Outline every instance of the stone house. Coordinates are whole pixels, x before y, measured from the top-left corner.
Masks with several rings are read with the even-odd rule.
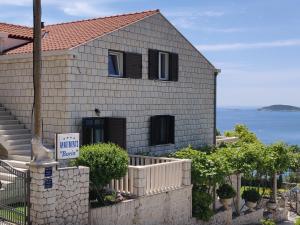
[[[131,153],[147,152],[161,153],[184,147],[190,144],[196,147],[204,145],[213,145],[215,140],[216,77],[218,70],[161,14],[158,10],[142,12],[45,26],[43,30],[42,48],[43,52],[42,99],[43,138],[46,143],[53,145],[55,133],[81,132],[82,144],[110,141],[121,145]],[[6,154],[13,158],[18,155],[26,156],[30,155],[30,137],[33,97],[32,70],[32,59],[33,33],[32,28],[4,23],[0,23],[0,104],[0,142],[3,148],[2,155]]]

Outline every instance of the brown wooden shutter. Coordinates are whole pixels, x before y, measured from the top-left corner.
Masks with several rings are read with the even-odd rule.
[[[172,53],[170,53],[169,56],[169,63],[170,79],[172,81],[178,81],[178,75],[179,61],[178,63],[179,59],[178,54]]]
[[[175,141],[175,117],[173,116],[168,116],[168,143],[173,143],[174,145]]]
[[[159,144],[160,127],[160,116],[152,116],[150,119],[150,146],[153,146]]]
[[[105,128],[104,132],[105,136],[105,142],[109,142],[114,143],[125,149],[126,149],[126,118],[105,118]]]
[[[159,52],[156,50],[149,49],[148,58],[149,56],[148,63],[148,67],[149,79],[152,80],[158,79],[158,75],[159,59]]]
[[[130,53],[126,52],[125,54],[124,52],[124,77],[132,78],[137,79],[142,79],[142,55],[140,54],[134,53]]]

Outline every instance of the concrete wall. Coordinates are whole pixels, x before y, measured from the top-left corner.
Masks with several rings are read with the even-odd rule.
[[[49,53],[44,54],[42,83],[43,91],[43,109],[44,137],[47,142],[54,144],[54,134],[60,132],[80,132],[81,118],[95,116],[94,109],[99,108],[102,116],[127,117],[127,148],[130,153],[145,152],[161,153],[184,147],[190,144],[196,147],[203,145],[213,145],[214,135],[214,69],[199,52],[180,35],[161,15],[157,14],[76,48],[71,51],[54,56]],[[30,128],[33,90],[32,89],[32,62],[30,56],[0,56],[0,102]],[[108,78],[108,49],[141,53],[143,57],[143,79]],[[148,79],[148,48],[173,52],[179,54],[179,82],[165,81],[154,81]],[[175,116],[175,144],[149,147],[149,136],[150,116],[168,114]]]
[[[95,116],[94,109],[99,108],[102,116],[127,117],[127,148],[130,153],[143,152],[160,152],[171,151],[189,145],[197,146],[213,144],[214,124],[214,68],[205,60],[203,56],[192,47],[161,15],[157,14],[148,18],[79,47],[73,51],[77,58],[72,61],[71,89],[66,93],[72,96],[70,105],[72,124],[72,131],[78,131],[82,117]],[[108,49],[140,53],[143,57],[142,61],[143,69],[143,79],[113,78],[108,76]],[[179,82],[152,80],[148,80],[148,49],[155,49],[178,53],[179,57]],[[156,115],[164,115],[169,114],[175,116],[175,144],[151,147],[149,145],[149,137],[150,117]]]
[[[115,205],[100,208],[90,209],[90,217],[91,225],[133,225],[131,224],[140,225],[180,225],[189,224],[191,220],[191,186],[167,192],[145,197],[140,197],[136,199],[123,202]]]

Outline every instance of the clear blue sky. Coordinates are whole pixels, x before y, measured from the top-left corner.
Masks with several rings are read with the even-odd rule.
[[[153,9],[160,9],[165,16],[218,68],[223,70],[218,79],[218,106],[256,106],[274,104],[290,104],[300,106],[300,0],[177,0],[43,0],[43,20],[47,24],[122,13]],[[0,0],[0,21],[28,25],[32,25],[32,0]]]

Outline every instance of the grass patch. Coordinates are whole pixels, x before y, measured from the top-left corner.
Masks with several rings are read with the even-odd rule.
[[[271,194],[271,190],[272,192],[271,188],[261,187],[260,186],[259,191],[260,195],[264,197],[269,197]],[[245,190],[252,188],[253,188],[257,190],[259,188],[252,186],[242,186],[241,189],[241,195],[244,191]],[[285,189],[281,189],[283,188],[279,189],[278,190],[279,195],[281,193],[283,193],[289,190]]]
[[[15,222],[19,223],[24,221],[25,220],[24,216],[25,212],[25,207],[13,207],[13,211],[1,208],[0,209],[0,218],[1,218],[8,221]]]

